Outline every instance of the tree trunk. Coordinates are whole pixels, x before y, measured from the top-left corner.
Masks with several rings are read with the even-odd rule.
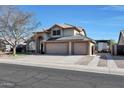
[[[16,47],[13,47],[13,56],[16,56]]]

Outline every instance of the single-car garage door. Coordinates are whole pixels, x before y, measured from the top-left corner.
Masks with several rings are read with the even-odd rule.
[[[57,54],[64,55],[68,54],[68,43],[46,43],[46,54]]]
[[[87,51],[88,51],[87,48],[88,50],[87,46],[88,48],[87,43],[73,43],[74,56],[75,55],[84,55],[88,54]]]

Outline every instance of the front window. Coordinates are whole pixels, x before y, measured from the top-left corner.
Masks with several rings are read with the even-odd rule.
[[[60,35],[60,30],[53,30],[53,35],[55,36],[56,35]]]
[[[29,44],[29,50],[35,50],[36,48],[35,42],[33,41],[32,40]]]

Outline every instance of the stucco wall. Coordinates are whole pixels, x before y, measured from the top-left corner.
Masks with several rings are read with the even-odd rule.
[[[63,36],[73,36],[74,34],[74,29],[65,29],[63,32]]]
[[[80,33],[76,30],[74,30],[74,35],[79,35]]]
[[[36,48],[36,42],[35,41],[31,41],[29,44],[29,50],[35,50]]]
[[[81,32],[76,31],[78,30],[74,30],[74,35],[80,35],[78,34],[85,35],[85,33],[83,31]]]
[[[94,53],[95,51],[95,44],[91,42],[89,42],[89,46],[88,46],[89,48],[88,52],[89,50],[89,55],[92,55],[92,48],[94,45]]]
[[[46,33],[45,33],[41,36],[43,36],[43,40],[48,40],[50,38],[48,34]]]
[[[59,37],[72,36],[77,34],[75,33],[80,33],[73,29],[62,29],[59,27],[55,27],[51,29],[51,37]],[[61,31],[61,35],[59,36],[53,36],[52,33],[53,30],[60,30]]]
[[[85,35],[84,31],[83,31],[81,32],[80,33],[80,34]]]

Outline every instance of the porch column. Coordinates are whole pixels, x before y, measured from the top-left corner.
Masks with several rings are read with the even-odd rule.
[[[72,53],[72,42],[69,42],[69,55],[73,54]]]
[[[91,55],[91,45],[89,41],[88,43],[88,53],[87,51],[88,55]]]
[[[35,53],[37,53],[37,39],[35,39]]]

